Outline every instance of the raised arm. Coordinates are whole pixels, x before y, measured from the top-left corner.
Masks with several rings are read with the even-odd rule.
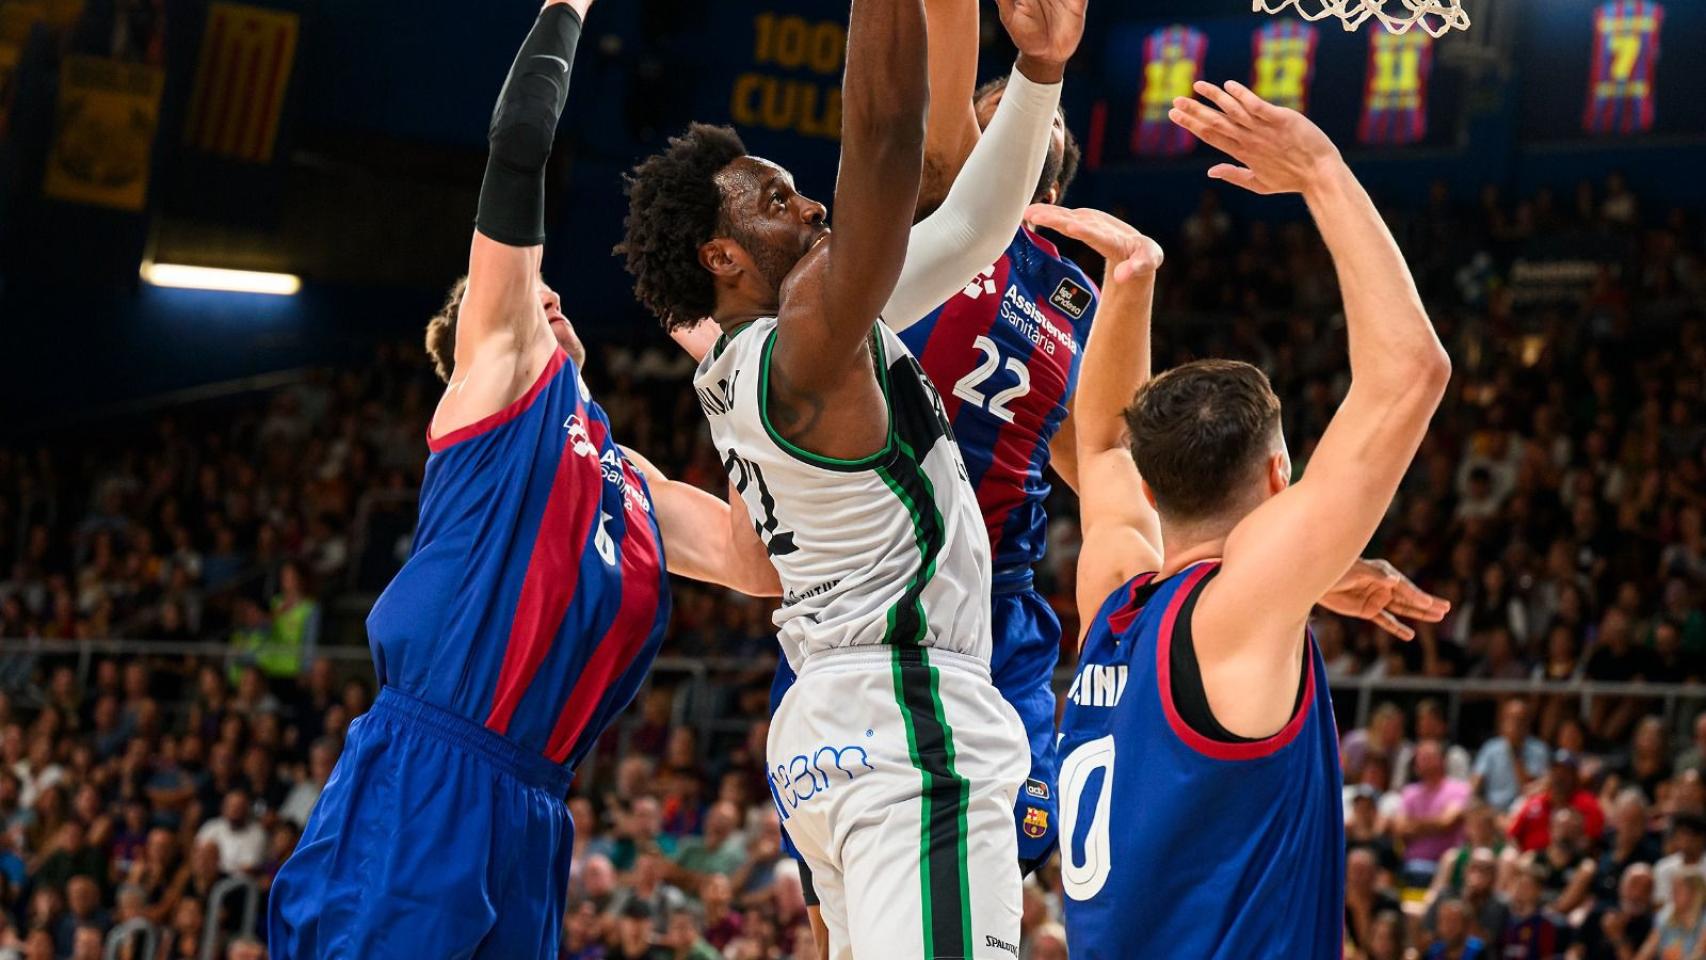
[[[842,154],[834,201],[834,236],[806,256],[790,289],[785,287],[771,370],[777,398],[786,404],[794,392],[828,393],[850,375],[875,380],[853,360],[864,354],[866,340],[899,275],[905,257],[921,171],[925,117],[928,105],[923,0],[855,0],[851,11],[842,98]]]
[[[1159,517],[1142,493],[1140,476],[1127,443],[1123,412],[1151,372],[1151,322],[1155,276],[1164,258],[1160,246],[1128,225],[1101,211],[1038,204],[1026,211],[1027,220],[1084,242],[1105,258],[1108,265],[1100,306],[1083,359],[1074,410],[1082,540],[1077,569],[1077,604],[1080,611],[1096,611],[1113,591],[1139,573],[1159,570],[1162,554]]]
[[[668,572],[694,580],[721,585],[750,596],[773,597],[782,595],[780,581],[743,505],[739,505],[732,490],[728,502],[687,482],[672,480],[646,458],[625,446],[623,452],[645,476],[662,535]]]
[[[1009,244],[1033,195],[1047,156],[1058,107],[1064,66],[1081,40],[1086,0],[1000,0],[1002,20],[1021,52],[989,130],[978,139],[938,209],[913,229],[904,268],[881,315],[892,329],[904,329],[930,313],[996,259]]]
[[[439,436],[495,413],[526,392],[555,354],[539,277],[544,238],[544,179],[557,124],[566,103],[570,72],[585,13],[593,0],[550,0],[543,8],[516,57],[497,102],[489,129],[490,152],[480,195],[466,287],[457,316],[454,365],[449,386],[433,421],[433,432]]]
[[[1240,84],[1196,84],[1196,91],[1219,109],[1186,98],[1175,101],[1174,120],[1242,164],[1217,164],[1208,174],[1260,194],[1302,193],[1334,260],[1343,295],[1352,379],[1349,391],[1309,461],[1307,475],[1238,522],[1225,543],[1221,573],[1206,588],[1194,617],[1196,644],[1205,675],[1228,664],[1232,687],[1208,691],[1219,718],[1236,734],[1285,722],[1295,691],[1275,688],[1274,677],[1295,676],[1309,610],[1341,579],[1368,543],[1420,444],[1449,379],[1450,363],[1429,321],[1403,257],[1375,207],[1330,140],[1302,114],[1266,103]],[[1241,718],[1220,716],[1220,706],[1228,701],[1250,705]]]
[[[928,30],[929,88],[932,105],[926,128],[925,154],[917,213],[927,214],[940,207],[981,135],[973,102],[976,87],[980,25],[979,0],[925,0]]]

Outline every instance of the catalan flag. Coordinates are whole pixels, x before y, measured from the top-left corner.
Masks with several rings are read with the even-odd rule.
[[[213,154],[256,163],[272,161],[299,34],[299,17],[295,13],[233,3],[212,2],[209,11],[184,138],[186,145]]]

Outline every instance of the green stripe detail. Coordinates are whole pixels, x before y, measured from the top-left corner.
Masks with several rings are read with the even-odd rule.
[[[955,769],[956,752],[940,694],[940,672],[930,664],[926,648],[892,648],[891,665],[896,699],[905,724],[910,761],[921,777],[921,827],[919,856],[923,959],[974,956],[968,854],[968,815],[970,784]],[[951,848],[938,841],[949,839],[944,830],[952,830]]]
[[[961,919],[964,941],[965,957],[972,957],[972,922],[968,854],[969,825],[968,821],[970,782],[957,775],[956,758],[957,754],[952,731],[945,716],[945,709],[939,692],[940,674],[936,668],[930,666],[930,695],[934,714],[944,734],[948,772],[958,785],[958,800],[956,806],[957,861],[959,869]]]
[[[917,734],[912,711],[906,702],[905,687],[899,649],[894,649],[891,659],[895,696],[904,721],[907,737],[909,760],[920,773],[922,781],[921,800],[920,886],[923,928],[924,960],[934,960],[934,899],[932,895],[930,868],[931,825],[934,814],[932,789],[934,776],[923,764],[920,757]]]
[[[842,459],[817,454],[796,445],[783,436],[773,425],[768,410],[768,392],[771,358],[778,330],[773,328],[761,351],[758,392],[759,409],[761,421],[768,435],[783,451],[808,464],[836,471],[853,471],[871,468],[882,462],[892,454],[896,437],[892,413],[889,408],[889,388],[887,372],[883,364],[880,336],[873,334],[873,356],[876,362],[876,373],[884,398],[884,409],[889,421],[884,446],[874,453],[857,459]]]
[[[923,599],[924,590],[937,571],[939,558],[945,542],[944,523],[936,502],[934,488],[916,453],[904,439],[896,437],[895,443],[900,456],[875,471],[906,508],[913,527],[914,541],[920,556],[918,569],[907,584],[900,600],[888,610],[884,643],[912,645],[922,644],[928,636],[927,612]]]

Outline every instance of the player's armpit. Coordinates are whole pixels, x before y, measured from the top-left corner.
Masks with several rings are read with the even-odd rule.
[[[1075,493],[1079,492],[1078,452],[1076,445],[1076,428],[1074,418],[1070,411],[1050,442],[1050,457],[1049,466],[1060,479]]]
[[[1139,574],[1158,570],[1161,564],[1161,553],[1141,536],[1133,525],[1105,524],[1084,529],[1078,560],[1075,597],[1081,620],[1079,644],[1093,621],[1093,615],[1113,592]]]

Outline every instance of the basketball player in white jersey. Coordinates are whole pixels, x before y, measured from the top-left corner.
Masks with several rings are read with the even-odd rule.
[[[798,194],[786,170],[748,155],[731,130],[695,126],[633,172],[624,253],[639,296],[672,330],[711,315],[723,333],[696,376],[696,387],[728,471],[781,578],[780,641],[801,679],[780,706],[769,742],[771,785],[788,829],[810,865],[824,904],[831,955],[1009,959],[1017,954],[1020,896],[1011,808],[1030,761],[1021,724],[989,681],[990,558],[984,523],[934,390],[902,343],[878,317],[905,324],[934,308],[997,256],[1016,230],[1049,146],[1063,68],[1082,34],[1083,0],[1002,0],[1001,15],[1021,54],[1000,110],[941,211],[911,228],[921,171],[926,88],[925,25],[920,0],[860,0],[852,7],[843,101],[843,150],[833,238],[822,206]]]

